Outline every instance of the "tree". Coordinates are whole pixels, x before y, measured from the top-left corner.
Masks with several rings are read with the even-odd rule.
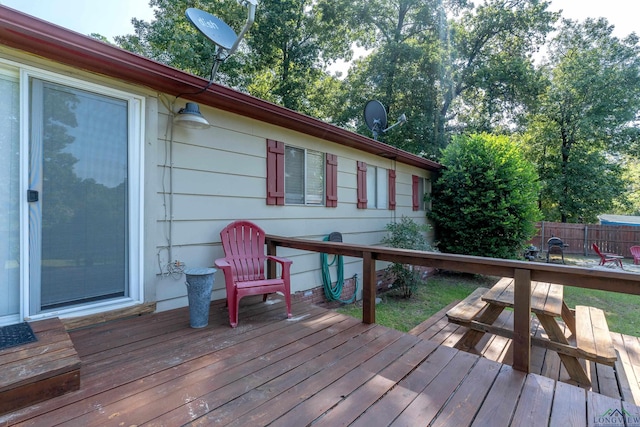
[[[233,28],[242,28],[242,9],[235,4],[231,7],[231,3],[217,1],[213,2],[182,0],[149,0],[149,6],[154,8],[154,20],[150,22],[134,18],[132,22],[134,29],[134,34],[118,36],[114,37],[116,44],[125,49],[149,58],[202,77],[209,77],[215,52],[215,46],[197,31],[187,20],[185,14],[186,9],[190,7],[198,8],[219,16],[224,16],[224,20]],[[238,82],[232,79],[234,67],[227,66],[219,71],[219,81],[232,85]],[[233,58],[230,62],[234,62],[237,58]]]
[[[551,30],[557,15],[546,10],[549,3],[538,0],[487,0],[476,8],[464,0],[362,0],[353,2],[355,24],[370,30],[363,33],[370,38],[360,40],[361,45],[373,49],[367,59],[356,62],[347,79],[350,95],[344,115],[339,124],[346,124],[361,116],[366,99],[379,99],[393,114],[405,112],[409,118],[408,124],[384,137],[386,142],[412,152],[437,159],[451,132],[460,133],[466,128],[489,130],[512,123],[537,97],[541,81],[533,66],[532,53]],[[362,126],[357,131],[368,134],[368,130]]]
[[[365,59],[355,62],[346,78],[347,98],[342,104],[345,108],[342,116],[337,122],[338,126],[359,123],[355,130],[366,135],[371,135],[361,118],[363,109],[367,101],[373,99],[379,100],[388,110],[391,125],[402,112],[410,118],[407,124],[382,137],[383,141],[408,151],[416,153],[427,152],[433,156],[432,138],[434,134],[433,123],[433,113],[438,103],[437,77],[441,59],[441,34],[447,31],[446,11],[442,0],[372,0],[346,1],[353,10],[351,25],[362,29],[358,43],[372,51]],[[467,4],[465,0],[452,0],[450,6]]]
[[[266,0],[260,3],[260,15],[251,31],[250,41],[251,55],[246,59],[250,75],[257,75],[258,85],[250,78],[246,85],[251,94],[303,113],[310,113],[315,110],[322,110],[325,103],[331,102],[331,94],[324,93],[325,98],[320,96],[319,103],[311,104],[317,87],[332,87],[319,83],[327,77],[325,70],[327,64],[336,59],[350,58],[352,31],[344,18],[343,6],[330,0]]]
[[[617,209],[614,211],[617,213],[622,213],[632,215],[640,215],[640,157],[625,156],[623,161],[624,169],[623,176],[627,187],[626,191],[628,202],[623,204],[618,201]]]
[[[465,11],[459,20],[453,23],[446,48],[448,59],[444,66],[441,82],[443,89],[442,98],[437,118],[437,139],[442,147],[445,142],[446,130],[454,125],[466,131],[492,131],[517,125],[520,116],[535,102],[542,87],[539,73],[535,70],[533,54],[544,43],[559,15],[547,10],[550,2],[538,0],[485,0],[483,4],[472,10]]]
[[[444,151],[441,162],[445,167],[440,177],[435,182],[432,190],[433,204],[429,216],[434,222],[439,249],[444,252],[503,258],[514,258],[520,253],[526,242],[535,234],[535,222],[540,218],[536,203],[538,184],[534,166],[525,160],[517,144],[507,137],[487,134],[476,134],[469,136],[456,136]]]
[[[558,35],[552,42],[544,69],[549,83],[540,100],[540,108],[530,116],[530,125],[525,139],[529,157],[536,163],[543,185],[540,201],[546,219],[567,222],[591,222],[596,220],[596,216],[612,209],[616,200],[626,192],[619,160],[621,155],[636,150],[640,131],[637,120],[640,107],[640,50],[638,37],[633,34],[622,40],[612,36],[613,28],[602,18],[597,20],[589,19],[582,23],[565,20]]]
[[[261,0],[256,12],[255,22],[246,35],[241,47],[219,70],[216,81],[294,110],[324,118],[332,116],[332,112],[325,112],[325,107],[336,104],[332,101],[340,89],[340,81],[329,82],[330,78],[325,71],[327,64],[338,59],[349,59],[351,54],[351,31],[344,19],[344,15],[340,5],[330,0]],[[202,77],[209,77],[216,47],[201,35],[185,18],[185,10],[189,7],[195,7],[217,16],[238,32],[246,18],[246,11],[233,1],[175,0],[150,0],[150,6],[155,7],[155,20],[149,22],[133,19],[135,34],[115,38],[118,45],[124,48]]]

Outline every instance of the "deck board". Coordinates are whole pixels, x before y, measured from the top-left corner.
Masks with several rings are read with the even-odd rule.
[[[469,372],[478,361],[479,357],[463,352],[458,352],[451,360],[434,378],[424,389],[420,390],[415,398],[399,415],[390,425],[395,427],[402,426],[413,426],[417,419],[424,421],[424,425],[429,424],[437,415],[441,409],[449,400],[453,393],[460,385]],[[377,412],[374,404],[370,410]]]
[[[472,426],[479,427],[491,426],[494,427],[509,426],[522,389],[527,376],[523,372],[514,371],[512,367],[508,365],[502,365],[495,382],[484,403],[473,421]]]
[[[587,425],[591,427],[596,427],[604,424],[600,418],[604,415],[611,411],[622,411],[622,402],[620,400],[611,398],[598,393],[588,392],[587,395]],[[631,426],[637,423],[629,423]]]
[[[636,402],[640,402],[640,379],[637,375],[628,352],[629,351],[621,351],[626,350],[623,335],[618,333],[612,333],[612,339],[617,350],[619,358],[615,366],[616,372],[625,372],[626,375],[619,377],[620,390],[622,396],[633,395]]]
[[[608,397],[531,373],[527,375],[491,359],[509,360],[511,344],[503,338],[487,336],[481,343],[485,348],[476,355],[441,344],[454,342],[462,332],[441,319],[446,311],[427,320],[410,334],[375,325],[364,324],[358,319],[304,303],[293,304],[293,319],[287,321],[283,303],[266,304],[259,297],[242,299],[239,328],[230,329],[224,303],[214,302],[211,307],[210,325],[201,329],[190,329],[187,308],[119,320],[71,332],[70,336],[77,348],[82,362],[82,384],[80,390],[0,416],[0,425],[51,426],[147,425],[152,426],[185,425],[197,426],[224,425],[322,426],[351,425],[355,426],[416,425],[416,419],[423,425],[546,425],[550,419],[588,426],[590,415],[603,413],[609,408],[629,408],[630,413],[640,414],[640,409],[630,402]],[[619,360],[624,369],[635,369],[636,356],[626,355]],[[638,346],[638,341],[620,336],[616,341],[630,348]],[[609,383],[611,372],[596,373],[600,384]],[[539,361],[540,370],[551,364],[549,354]],[[510,322],[509,311],[499,321]]]
[[[558,383],[546,377],[534,375],[528,375],[521,394],[527,399],[520,399],[513,416],[511,425],[514,427],[531,427],[543,425],[548,425],[545,421],[549,419],[553,402],[555,385]]]
[[[470,425],[474,419],[486,396],[491,389],[502,365],[495,363],[484,358],[480,358],[450,400],[446,403],[432,424],[435,427],[441,427],[465,425]]]
[[[586,390],[564,383],[558,382],[556,386],[549,424],[555,426],[571,426],[578,427],[588,425],[584,415],[586,412]]]
[[[429,366],[421,365],[410,375],[401,380],[397,385],[368,408],[353,424],[353,426],[364,427],[369,427],[377,425],[388,425],[395,420],[410,403],[416,399],[419,395],[451,361],[458,351],[440,345],[431,355],[429,359]]]
[[[312,382],[307,379],[316,376],[333,363],[339,363],[347,369],[353,367],[352,362],[349,358],[354,352],[363,351],[368,344],[375,350],[397,341],[400,336],[377,327],[369,327],[359,324],[348,330],[344,337],[352,336],[359,328],[362,333],[352,340],[334,340],[325,344],[337,346],[328,352],[323,352],[320,346],[311,347],[309,351],[294,355],[282,361],[273,360],[272,364],[254,373],[249,377],[231,372],[227,381],[229,385],[215,393],[210,392],[202,396],[201,401],[212,410],[204,412],[194,425],[209,425],[214,422],[219,423],[230,422],[253,411],[262,413],[265,420],[273,413],[278,414],[285,407],[289,408],[297,403],[295,393],[289,392],[294,388],[304,393],[305,386]],[[179,425],[190,420],[193,412],[185,413],[184,408],[177,410],[154,419],[151,425]],[[334,376],[328,375],[322,380],[329,383],[337,378],[338,370]],[[289,395],[289,400],[285,394]]]

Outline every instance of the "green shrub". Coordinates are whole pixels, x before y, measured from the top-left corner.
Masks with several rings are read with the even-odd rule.
[[[516,258],[522,251],[527,241],[535,234],[535,222],[540,219],[537,201],[539,185],[534,166],[526,161],[517,146],[508,137],[485,134],[457,137],[444,151],[440,163],[446,166],[433,186],[432,197],[432,210],[428,215],[434,222],[439,249],[443,252],[502,258]]]
[[[389,223],[386,227],[389,234],[382,239],[382,244],[390,247],[404,249],[425,250],[433,250],[426,239],[425,234],[430,228],[427,224],[422,225],[418,224],[410,218],[403,216],[399,222]],[[422,281],[420,273],[413,268],[413,266],[397,263],[393,263],[387,267],[386,272],[393,281],[391,290],[397,293],[404,298],[410,298],[416,288]]]

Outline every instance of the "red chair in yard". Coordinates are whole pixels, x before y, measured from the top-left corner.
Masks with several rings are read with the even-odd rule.
[[[600,258],[600,262],[599,265],[604,265],[608,262],[612,262],[620,266],[620,268],[623,268],[622,261],[624,257],[619,255],[608,253],[602,253],[597,245],[598,244],[593,243],[592,246],[593,250],[597,253]]]
[[[224,228],[220,234],[225,257],[215,260],[215,265],[223,271],[225,279],[229,317],[231,327],[236,327],[238,323],[239,300],[246,296],[263,294],[265,302],[269,293],[282,292],[285,299],[288,319],[291,317],[290,274],[290,268],[292,261],[287,259],[265,254],[265,232],[255,224],[248,221],[235,221]],[[265,265],[268,260],[281,264],[281,277],[270,279],[265,278]]]
[[[630,247],[630,251],[632,255],[634,260],[634,264],[636,265],[640,264],[640,246],[635,246],[635,245]]]

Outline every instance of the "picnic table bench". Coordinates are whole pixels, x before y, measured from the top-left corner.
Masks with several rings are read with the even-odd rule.
[[[557,352],[572,379],[582,385],[589,386],[591,382],[578,359],[585,359],[611,366],[615,364],[617,358],[604,313],[601,309],[585,306],[576,306],[575,310],[569,309],[563,298],[563,286],[540,282],[532,282],[531,293],[531,310],[539,320],[547,336],[543,337],[531,336],[531,343]],[[512,328],[494,325],[499,316],[506,307],[514,307],[514,281],[510,278],[504,278],[491,288],[479,288],[446,313],[449,321],[470,328],[458,342],[455,347],[466,350],[474,348],[486,332],[512,339],[515,333]],[[556,319],[562,318],[572,335],[567,337]]]

